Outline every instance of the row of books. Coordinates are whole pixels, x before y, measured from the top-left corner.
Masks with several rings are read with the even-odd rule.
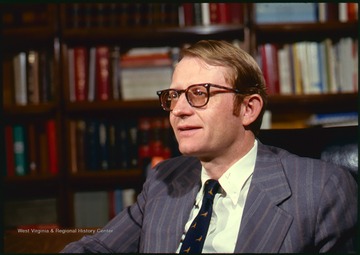
[[[128,3],[69,3],[64,5],[65,19],[65,24],[66,28],[84,28],[107,27],[112,27],[116,28],[120,27],[139,26],[160,26],[158,25],[174,26],[178,25],[178,3],[132,3]]]
[[[65,5],[65,27],[70,28],[118,27],[139,26],[143,27],[152,26],[190,26],[199,25],[222,24],[243,24],[244,20],[244,3],[209,3],[73,3]]]
[[[88,171],[115,170],[129,170],[139,168],[145,169],[150,162],[152,157],[169,158],[172,154],[172,142],[169,124],[167,118],[143,118],[118,121],[107,120],[71,120],[69,123],[70,145],[70,168],[72,173]]]
[[[283,45],[269,44],[260,45],[258,49],[258,61],[262,69],[266,82],[269,94],[307,94],[356,92],[358,88],[358,40],[347,37],[335,42],[328,38],[320,42],[310,42],[306,41]]]
[[[335,21],[346,22],[358,20],[358,3],[353,2],[351,3],[318,3],[312,2],[314,3],[255,3],[255,22],[259,24],[274,23],[301,22],[328,22]]]
[[[133,204],[136,200],[136,191],[133,189],[114,189],[116,190],[104,191],[98,191],[76,192],[74,195],[74,210],[75,228],[91,228],[98,227],[100,228],[104,226],[114,217],[125,208]]]
[[[217,24],[244,24],[244,3],[221,3],[211,2],[209,3],[184,3],[179,6],[179,26],[195,26]]]
[[[157,90],[168,88],[170,83],[173,69],[173,51],[171,47],[149,48],[141,48],[132,50],[126,54],[120,55],[120,51],[119,47],[101,46],[88,47],[79,46],[67,49],[68,64],[69,98],[71,102],[88,101],[124,100],[141,99],[155,99]]]
[[[6,171],[4,174],[7,176],[42,175],[48,175],[50,174],[55,175],[59,172],[58,163],[58,154],[55,121],[51,119],[46,121],[43,123],[36,123],[8,125],[5,126],[6,164]]]
[[[52,19],[49,9],[47,4],[31,3],[33,4],[22,4],[16,3],[16,4],[8,2],[9,3],[1,3],[2,23],[3,27],[10,28],[29,27],[48,26],[48,25]]]
[[[3,74],[9,76],[10,76],[9,81],[12,85],[11,92],[13,96],[11,103],[15,103],[17,105],[23,105],[44,103],[52,101],[54,96],[54,88],[53,79],[54,75],[53,56],[48,51],[44,50],[39,51],[35,50],[28,50],[30,51],[17,53],[13,58],[12,72]]]

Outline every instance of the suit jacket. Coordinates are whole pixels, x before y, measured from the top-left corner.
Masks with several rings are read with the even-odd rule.
[[[353,236],[356,231],[357,217],[357,185],[353,177],[346,171],[319,160],[299,157],[281,149],[264,145],[259,142],[257,158],[251,184],[245,206],[235,249],[235,253],[254,253],[302,252],[355,251]],[[147,179],[139,196],[136,203],[119,214],[103,228],[106,232],[83,238],[79,241],[68,245],[62,252],[113,252],[174,253],[177,249],[196,196],[201,184],[200,178],[201,164],[197,158],[181,156],[160,163],[151,177]]]

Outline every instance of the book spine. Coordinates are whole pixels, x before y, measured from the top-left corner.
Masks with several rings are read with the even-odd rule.
[[[26,175],[26,159],[25,138],[25,131],[23,126],[21,125],[15,125],[13,128],[14,151],[15,167],[15,171],[16,175],[21,176]]]
[[[108,100],[110,95],[110,90],[109,69],[109,48],[105,46],[98,46],[96,49],[96,67],[97,89],[97,93],[98,99],[104,101],[104,100]]]
[[[38,172],[38,156],[37,158],[38,150],[36,144],[36,132],[35,125],[32,123],[31,122],[28,126],[28,145],[29,151],[28,149],[29,160],[28,158],[30,174],[37,174]]]
[[[26,76],[27,78],[26,67],[26,54],[25,52],[21,52],[15,56],[13,60],[14,71],[14,75],[15,91],[14,89],[15,95],[15,103],[18,105],[26,105],[28,104],[27,95],[27,83]]]
[[[58,174],[59,170],[58,165],[58,155],[56,133],[56,127],[55,120],[48,120],[46,123],[46,130],[47,140],[48,144],[49,168],[50,173],[54,175]]]
[[[91,47],[89,51],[89,59],[88,84],[88,96],[87,98],[89,102],[91,102],[95,100],[96,88],[96,49],[95,47]]]
[[[81,172],[85,171],[86,167],[85,161],[86,149],[85,151],[86,141],[86,129],[87,131],[86,122],[83,120],[79,120],[77,121],[76,122],[76,159],[77,169],[80,173]]]
[[[76,173],[78,172],[77,163],[76,138],[76,122],[72,120],[70,120],[68,124],[69,135],[69,139],[70,149],[69,147],[70,153],[70,169],[71,173]]]
[[[74,64],[75,70],[74,74],[75,82],[75,97],[76,101],[83,101],[87,100],[87,91],[88,87],[87,82],[87,49],[84,47],[77,47],[75,48],[74,49]]]
[[[193,3],[183,3],[182,6],[183,6],[184,14],[184,22],[185,26],[191,26],[195,24],[194,17],[194,7]]]
[[[15,176],[15,167],[14,148],[14,142],[13,127],[10,125],[6,125],[5,128],[5,134],[6,162],[6,170],[5,174],[8,176]]]
[[[39,53],[35,51],[29,51],[27,57],[27,66],[28,70],[27,75],[27,90],[28,102],[31,104],[37,104],[40,102],[39,93]]]
[[[108,137],[108,133],[107,124],[103,122],[101,122],[99,126],[99,142],[101,155],[100,153],[100,169],[103,170],[108,170],[109,168],[109,159],[108,142],[109,144]]]

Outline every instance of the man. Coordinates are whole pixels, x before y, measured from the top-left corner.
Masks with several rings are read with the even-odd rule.
[[[200,41],[189,48],[183,50],[181,58],[174,71],[170,89],[158,92],[162,107],[170,113],[170,121],[183,156],[164,161],[156,166],[155,171],[146,181],[136,203],[119,214],[103,228],[109,231],[84,238],[67,246],[62,252],[99,252],[184,253],[194,251],[188,243],[187,234],[193,233],[193,221],[202,209],[204,184],[209,179],[218,180],[220,187],[214,197],[210,224],[204,237],[199,238],[203,242],[199,250],[204,253],[276,252],[309,252],[354,251],[354,243],[352,239],[357,221],[357,184],[348,172],[316,159],[301,158],[278,148],[267,146],[256,140],[256,135],[260,127],[266,101],[265,85],[262,73],[253,58],[245,52],[224,41]]]

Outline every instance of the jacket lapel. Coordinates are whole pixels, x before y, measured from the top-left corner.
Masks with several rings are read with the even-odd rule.
[[[238,239],[234,252],[247,252],[251,253],[272,252],[278,252],[289,228],[293,219],[287,212],[278,207],[279,204],[290,196],[291,192],[284,174],[282,165],[278,157],[265,146],[259,142],[258,145],[258,153],[254,172],[248,195],[245,206]]]
[[[199,161],[194,159],[194,161],[190,162],[180,171],[183,173],[176,177],[169,186],[167,198],[170,196],[173,199],[160,198],[157,202],[158,206],[162,208],[167,208],[167,211],[172,212],[176,212],[176,218],[172,217],[171,214],[163,214],[162,217],[166,217],[163,222],[172,222],[176,228],[172,228],[171,233],[168,231],[161,231],[160,238],[158,239],[159,243],[158,247],[164,252],[174,253],[178,247],[182,235],[184,230],[184,227],[188,219],[196,197],[201,185],[200,177],[201,171],[201,165]],[[160,250],[152,250],[152,252],[159,252]],[[167,228],[164,225],[164,230]],[[152,246],[154,246],[153,242]]]

